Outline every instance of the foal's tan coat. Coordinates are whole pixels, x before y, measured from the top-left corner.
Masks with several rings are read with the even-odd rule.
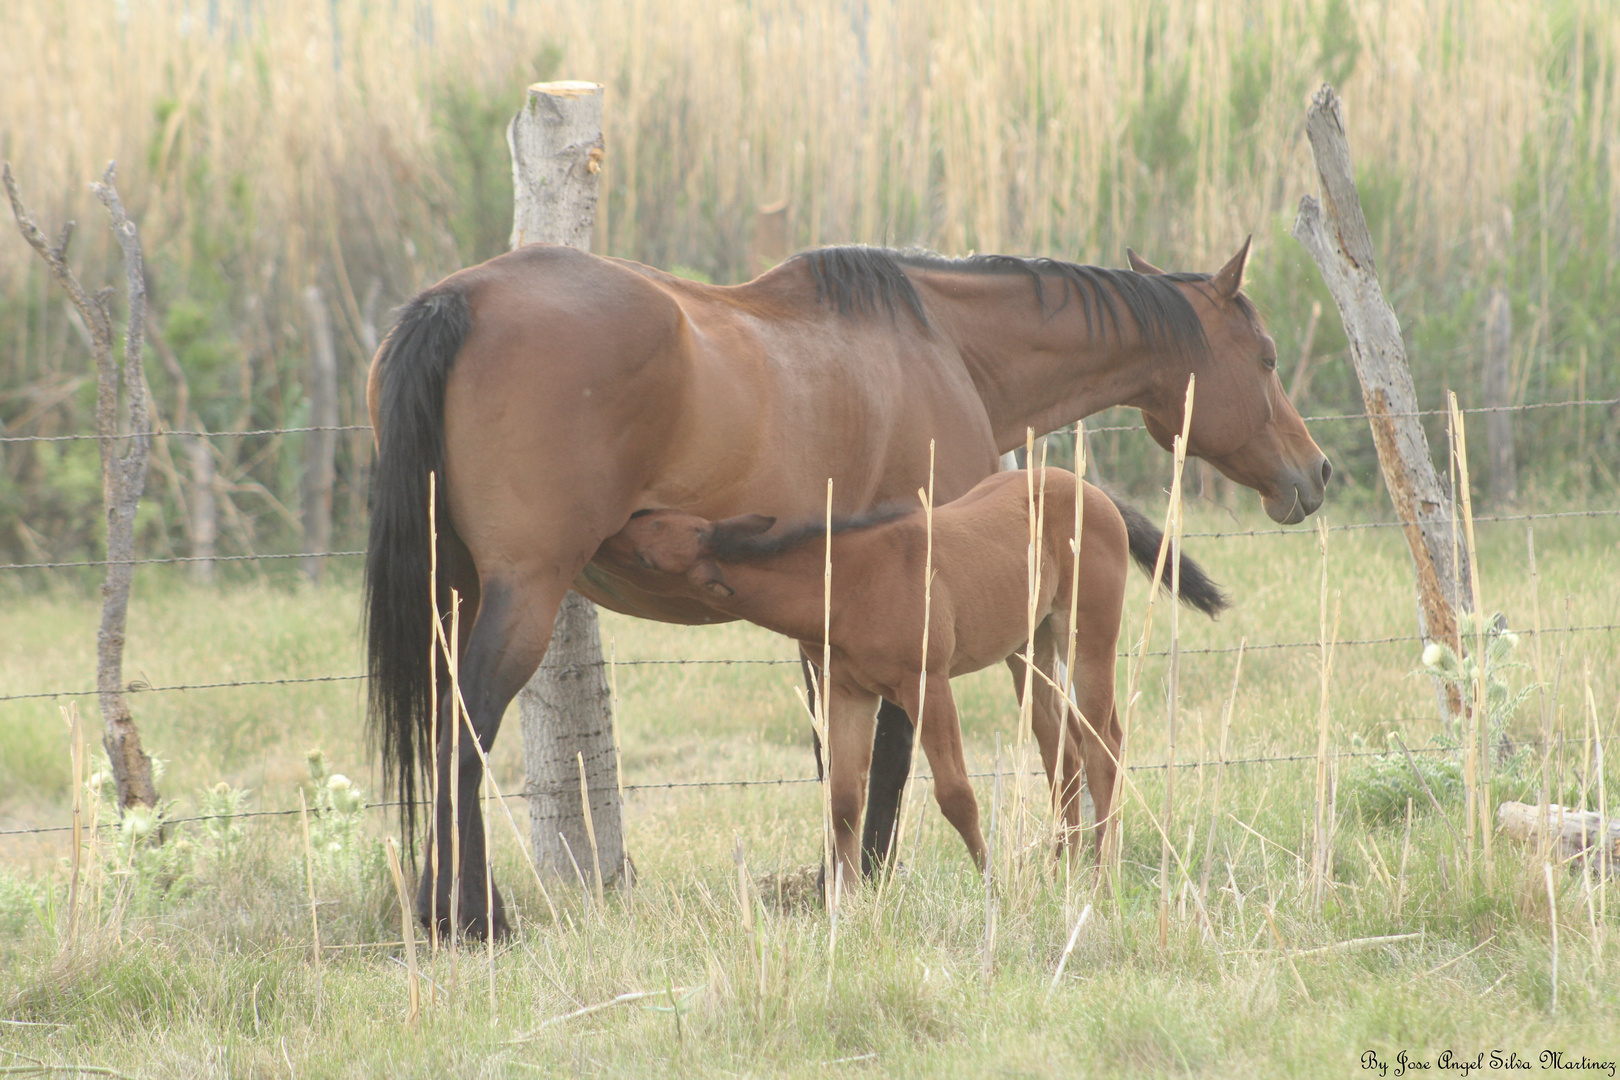
[[[919,737],[933,771],[935,798],[981,868],[987,853],[963,757],[960,730],[949,680],[1004,660],[1022,676],[1021,648],[1028,638],[1029,477],[1021,471],[995,474],[934,513],[932,592],[926,665],[921,653],[926,521],[920,510],[871,526],[837,532],[832,536],[831,658],[827,717],[835,852],[848,882],[860,873],[859,834],[879,700],[887,697],[918,717],[920,674],[926,666],[926,704]],[[1110,807],[1120,734],[1114,703],[1114,666],[1129,554],[1126,525],[1108,496],[1085,484],[1079,580],[1072,579],[1076,482],[1070,473],[1047,468],[1041,566],[1036,599],[1035,664],[1050,680],[1063,685],[1061,650],[1066,652],[1071,588],[1077,593],[1075,688],[1083,723],[1070,714],[1058,770],[1062,698],[1038,678],[1032,705],[1033,728],[1051,785],[1062,788],[1061,808],[1070,844],[1079,827],[1080,763],[1095,802],[1099,845]],[[775,521],[755,514],[716,522],[673,511],[653,511],[633,518],[596,556],[649,592],[688,596],[797,640],[809,656],[822,650],[824,543],[808,528],[786,546],[760,537]]]

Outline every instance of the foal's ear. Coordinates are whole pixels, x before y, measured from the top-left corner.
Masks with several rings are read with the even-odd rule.
[[[1252,233],[1244,242],[1241,248],[1214,277],[1212,283],[1218,295],[1228,299],[1234,297],[1242,287],[1244,272],[1252,240]]]
[[[725,582],[719,565],[714,560],[702,560],[693,565],[685,576],[690,584],[717,598],[726,598],[734,595],[734,590]]]
[[[777,522],[775,517],[755,513],[743,515],[715,522],[710,533],[711,538],[744,539],[759,535],[769,530]]]
[[[1132,270],[1140,274],[1149,275],[1161,275],[1165,272],[1147,261],[1127,246],[1126,252],[1129,265]]]

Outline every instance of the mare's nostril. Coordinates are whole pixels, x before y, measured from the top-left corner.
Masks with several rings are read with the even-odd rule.
[[[1323,487],[1325,488],[1332,474],[1333,469],[1330,462],[1324,457],[1321,467],[1321,478]]]

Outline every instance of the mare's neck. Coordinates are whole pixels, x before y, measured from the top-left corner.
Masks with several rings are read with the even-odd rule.
[[[1037,298],[1031,277],[1019,272],[964,272],[914,268],[909,271],[932,316],[959,350],[988,414],[999,453],[1024,445],[1027,428],[1042,435],[1109,407],[1136,404],[1153,393],[1160,366],[1142,341],[1141,332],[1120,298],[1115,297],[1118,325],[1092,302],[1089,328],[1086,301],[1057,274],[1042,277],[1044,304]]]

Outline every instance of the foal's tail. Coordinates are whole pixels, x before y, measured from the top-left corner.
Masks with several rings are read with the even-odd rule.
[[[442,286],[416,296],[402,311],[380,352],[381,386],[377,412],[379,452],[372,473],[372,509],[364,579],[370,735],[381,744],[386,779],[398,788],[404,837],[413,838],[418,771],[430,768],[433,669],[432,611],[429,595],[431,530],[428,509],[430,473],[439,473],[435,517],[440,543],[456,538],[446,510],[443,482],[444,434],[443,407],[448,373],[471,327],[471,311],[462,291]],[[448,610],[448,575],[440,575],[441,610]]]
[[[1183,603],[1214,618],[1231,605],[1229,599],[1196,561],[1182,553],[1180,559],[1180,598]],[[1131,555],[1150,576],[1153,572],[1163,540],[1163,532],[1140,511],[1108,492],[1109,497],[1121,514],[1126,524]],[[1168,566],[1161,579],[1161,587],[1168,591],[1172,585]]]

